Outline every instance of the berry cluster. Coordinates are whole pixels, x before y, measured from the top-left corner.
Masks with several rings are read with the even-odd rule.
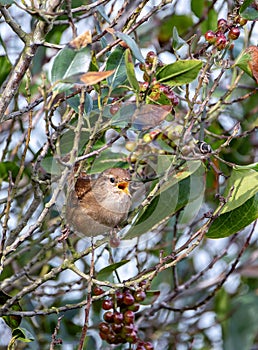
[[[217,29],[215,32],[211,30],[208,30],[205,34],[205,38],[207,42],[215,46],[218,50],[222,50],[228,45],[231,40],[237,40],[240,34],[240,27],[246,24],[247,22],[248,21],[239,16],[236,16],[233,21],[234,22],[230,23],[226,20],[222,18],[218,20],[217,25]],[[227,33],[227,38],[226,36]]]
[[[103,316],[104,321],[99,324],[99,332],[101,339],[110,344],[123,344],[128,343],[136,345],[136,350],[152,350],[154,349],[153,345],[149,342],[142,341],[137,334],[138,330],[134,323],[135,319],[135,314],[140,308],[140,304],[146,297],[146,293],[141,288],[133,292],[128,289],[118,290],[114,295],[103,300],[102,305],[102,309],[106,311]],[[100,287],[94,287],[94,295],[102,295],[104,292]]]
[[[140,92],[143,94],[147,94],[149,99],[156,102],[157,100],[163,104],[171,104],[174,106],[178,105],[179,101],[178,97],[174,93],[170,87],[165,85],[158,82],[155,77],[155,73],[157,68],[163,65],[161,61],[159,60],[157,56],[153,51],[149,51],[146,56],[145,63],[141,63],[138,68],[144,72],[143,76],[144,82],[139,82],[140,88]],[[159,99],[163,99],[162,101]]]

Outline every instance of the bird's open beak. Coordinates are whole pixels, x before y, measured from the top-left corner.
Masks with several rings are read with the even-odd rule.
[[[130,196],[129,187],[129,182],[123,181],[124,182],[119,182],[117,185],[118,188],[123,191],[128,195]]]

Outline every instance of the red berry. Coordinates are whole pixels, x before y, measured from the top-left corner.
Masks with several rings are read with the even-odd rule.
[[[137,342],[137,333],[134,331],[131,332],[127,334],[126,334],[125,338],[127,341],[128,342],[133,344]]]
[[[124,314],[124,322],[127,324],[132,324],[134,322],[135,316],[133,311],[129,310],[127,310]]]
[[[149,63],[153,63],[154,60],[156,56],[155,52],[151,51],[150,50],[147,54],[146,58],[146,62]]]
[[[105,321],[109,323],[113,323],[114,317],[114,313],[112,311],[108,311],[104,313],[103,317]]]
[[[102,340],[107,340],[107,333],[99,332],[101,333],[99,333]]]
[[[239,15],[235,18],[234,22],[240,24],[238,25],[243,26],[247,23],[247,19],[245,19]]]
[[[110,329],[108,324],[106,322],[102,322],[99,324],[99,328],[100,332],[105,333],[109,332]]]
[[[123,295],[124,297],[123,293],[118,290],[117,292],[116,290],[115,297],[116,295],[117,306],[121,306],[121,305],[123,301]]]
[[[137,302],[141,302],[145,300],[146,296],[146,293],[142,290],[138,290],[140,291],[136,291],[134,294],[134,297]]]
[[[145,342],[145,344],[144,345],[146,350],[154,350],[154,347],[152,343],[150,342]]]
[[[119,324],[121,324],[123,322],[124,316],[123,314],[119,312],[115,312],[114,315],[114,323]]]
[[[113,115],[114,115],[119,111],[120,107],[118,104],[113,104],[115,105],[111,105],[110,109],[110,113]]]
[[[123,303],[128,306],[133,305],[135,300],[134,299],[133,295],[129,292],[125,292],[123,298]]]
[[[106,340],[109,344],[113,344],[115,342],[116,336],[113,332],[110,332],[107,336],[107,340]]]
[[[144,63],[140,63],[139,65],[139,69],[142,71],[145,71],[145,64]]]
[[[238,38],[240,34],[240,29],[237,27],[232,27],[229,32],[228,34],[228,38],[232,40],[234,40],[238,39]]]
[[[104,292],[105,291],[101,288],[97,286],[95,286],[93,290],[93,294],[96,295],[102,295]]]
[[[120,333],[122,330],[123,326],[122,322],[121,324],[113,323],[111,327],[115,334],[116,333]]]
[[[216,42],[216,46],[218,50],[222,50],[226,47],[227,41],[226,37],[223,35],[224,36],[220,35],[222,36],[217,37]]]
[[[210,43],[210,44],[214,44],[216,41],[216,35],[213,31],[209,30],[205,33],[205,37],[206,41]]]
[[[217,25],[218,30],[223,31],[221,32],[225,32],[228,27],[227,21],[224,19],[222,18],[218,20]]]
[[[113,301],[110,299],[106,299],[108,300],[104,300],[102,303],[102,308],[105,310],[111,310],[109,309],[113,308],[114,304],[113,306]]]

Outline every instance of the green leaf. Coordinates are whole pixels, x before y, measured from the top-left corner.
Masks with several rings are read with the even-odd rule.
[[[191,3],[191,9],[194,14],[199,18],[202,16],[204,7],[204,0],[192,0]]]
[[[173,215],[178,211],[201,195],[203,194],[204,182],[203,174],[204,170],[202,163],[198,161],[199,162],[188,162],[191,163],[188,169],[171,177],[165,184],[161,186],[159,193],[154,197],[149,205],[141,210],[132,226],[125,235],[124,239],[130,239],[145,233],[151,230],[155,227],[158,227],[159,224]],[[160,165],[161,169],[157,169],[157,173],[162,170],[163,165]]]
[[[118,46],[110,55],[107,61],[106,68],[106,70],[115,70],[114,74],[111,76],[107,78],[108,85],[113,89],[120,85],[124,84],[126,82],[127,78],[125,63],[125,49],[120,46]]]
[[[180,35],[184,35],[187,31],[193,24],[193,21],[192,16],[182,15],[173,15],[163,19],[162,22],[161,26],[159,26],[159,31],[158,38],[159,42],[164,43],[165,43],[170,40],[170,39],[172,35],[172,27],[176,27],[179,34]]]
[[[16,163],[10,161],[6,161],[4,162],[0,162],[0,181],[7,181],[9,177],[9,175],[10,173],[14,181],[19,171],[19,167],[16,164]]]
[[[240,206],[233,210],[229,212],[222,214],[217,218],[214,221],[211,225],[207,233],[207,238],[224,238],[236,233],[244,228],[250,224],[258,218],[258,192],[256,195],[249,199]]]
[[[7,56],[6,55],[4,56],[0,56],[0,85],[2,85],[2,84],[5,80],[11,70],[12,66]]]
[[[181,48],[182,46],[186,44],[185,40],[184,40],[180,37],[176,28],[177,27],[173,27],[173,35],[172,46],[174,50],[177,50]]]
[[[14,338],[23,342],[30,342],[34,340],[34,338],[30,332],[24,328],[19,327],[19,328],[14,329],[12,333],[13,338]]]
[[[6,323],[11,329],[15,329],[16,328],[20,325],[22,318],[21,316],[13,315],[7,315],[9,316],[4,316],[2,317]],[[12,297],[2,291],[0,291],[0,304],[1,306],[5,304],[10,298]],[[17,301],[16,303],[12,305],[11,309],[15,311],[20,311],[22,310],[19,303]]]
[[[253,77],[253,74],[251,69],[249,65],[249,63],[252,57],[250,52],[249,51],[245,49],[246,50],[242,51],[236,60],[233,66],[231,67],[237,66],[250,76]]]
[[[218,15],[217,11],[212,8],[212,9],[209,10],[208,15],[207,15],[205,20],[201,23],[201,27],[202,31],[203,34],[207,32],[208,30],[212,29],[216,30],[215,29],[217,26]]]
[[[113,274],[115,270],[124,265],[128,263],[131,260],[122,260],[122,261],[115,263],[112,264],[100,270],[97,274],[96,278],[99,280],[103,281],[108,280],[112,280],[113,278]]]
[[[245,0],[241,6],[239,12],[241,16],[242,17],[248,20],[255,21],[257,21],[258,19],[258,14],[257,5],[255,0]]]
[[[245,203],[249,199],[254,196],[257,192],[258,182],[258,171],[256,170],[257,164],[247,166],[238,166],[234,167],[225,190],[224,197],[228,196],[233,185],[234,187],[233,191],[228,201],[223,208],[221,212],[222,214],[231,211]]]
[[[14,2],[14,0],[0,0],[0,5],[7,5],[15,3]]]
[[[131,53],[129,49],[126,49],[125,54],[125,62],[126,68],[127,78],[131,86],[134,90],[138,92],[139,90],[139,84],[135,74],[134,64]]]
[[[237,297],[232,301],[229,307],[228,314],[231,316],[227,318],[227,325],[225,333],[224,345],[224,349],[230,350],[245,349],[252,349],[254,344],[256,343],[255,341],[257,333],[258,315],[258,311],[257,294],[250,292],[248,294],[244,294]],[[223,317],[225,320],[225,313]]]
[[[134,40],[128,35],[117,31],[117,32],[114,33],[127,44],[131,50],[135,58],[139,60],[139,61],[143,63],[145,62],[144,57],[143,57],[139,47],[138,46]]]
[[[59,52],[56,56],[53,63],[51,71],[51,83],[62,82],[69,82],[74,83],[79,75],[84,73],[88,71],[91,60],[91,56],[90,47],[88,46],[79,50],[75,50],[68,47],[66,47]],[[58,84],[55,86],[55,90],[62,91],[69,89],[73,84]]]
[[[192,81],[198,76],[198,74],[202,67],[202,62],[199,60],[179,60],[173,63],[164,66],[157,72],[157,81],[166,84],[170,86],[179,86],[190,83]]]

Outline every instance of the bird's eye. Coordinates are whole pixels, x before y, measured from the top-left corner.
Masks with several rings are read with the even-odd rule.
[[[110,177],[110,181],[111,183],[115,183],[115,178],[114,177]]]

